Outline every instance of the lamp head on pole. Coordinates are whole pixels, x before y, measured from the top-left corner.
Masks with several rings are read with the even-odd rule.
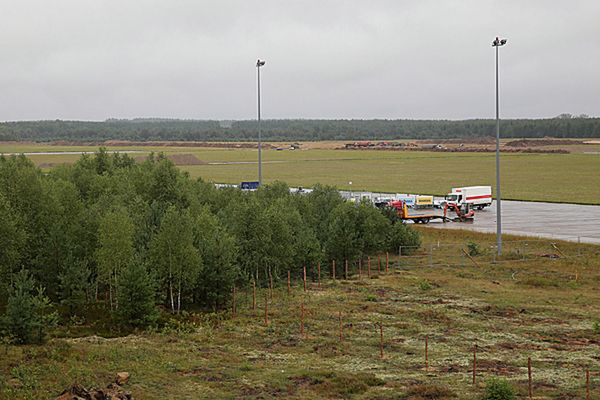
[[[497,47],[505,45],[507,43],[507,39],[500,39],[497,37],[496,37],[492,44],[493,47]]]
[[[265,65],[265,61],[263,59],[262,61],[259,59],[258,58],[256,65],[257,69],[258,68]]]

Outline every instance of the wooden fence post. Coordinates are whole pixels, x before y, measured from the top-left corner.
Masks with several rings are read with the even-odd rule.
[[[346,258],[345,263],[345,278],[347,281],[348,277],[348,261]]]
[[[531,361],[531,357],[528,357],[528,390],[529,398],[532,399],[532,372]]]
[[[389,271],[389,252],[386,252],[386,270],[385,270],[387,274]]]
[[[273,274],[269,273],[269,293],[270,299],[273,299],[273,282],[272,275]]]
[[[479,265],[475,260],[465,249],[461,249],[465,256],[469,258],[473,264],[477,267],[479,267]]]
[[[292,271],[288,270],[287,279],[287,289],[288,295],[290,294],[291,290],[291,272]]]
[[[305,293],[307,289],[306,274],[306,266],[303,266],[303,281],[304,287],[304,291]]]
[[[379,254],[377,259],[378,261],[378,274],[381,274],[381,258]]]
[[[586,400],[590,400],[590,376],[589,369],[587,369],[586,372]]]
[[[320,260],[317,265],[318,273],[318,286],[320,289],[321,285],[321,267]]]
[[[362,256],[359,260],[359,279],[362,279]]]
[[[368,269],[367,274],[369,279],[371,276],[371,259],[369,255],[368,257]]]

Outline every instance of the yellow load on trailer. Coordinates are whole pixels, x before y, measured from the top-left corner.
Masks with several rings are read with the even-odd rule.
[[[434,203],[432,202],[434,201],[433,196],[425,195],[420,195],[416,197],[415,206],[417,208],[433,208]]]

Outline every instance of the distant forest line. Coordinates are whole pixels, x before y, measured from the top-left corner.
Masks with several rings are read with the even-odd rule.
[[[257,139],[257,120],[233,121],[158,119],[139,119],[123,120],[111,119],[102,122],[57,120],[51,121],[24,121],[0,123],[0,141],[36,141],[40,142],[59,141],[95,141],[118,140],[147,141],[166,140],[189,141],[252,141]],[[268,141],[373,140],[416,139],[444,139],[486,137],[495,136],[495,120],[486,119],[468,120],[385,120],[381,119],[365,120],[331,120],[292,119],[288,120],[262,120],[262,139]],[[545,137],[568,138],[600,138],[600,118],[586,118],[572,117],[568,116],[548,119],[514,119],[501,121],[501,137],[506,138],[538,138]]]

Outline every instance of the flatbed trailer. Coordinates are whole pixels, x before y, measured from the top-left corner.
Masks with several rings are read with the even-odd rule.
[[[415,223],[428,224],[431,220],[435,220],[438,219],[445,223],[451,221],[451,219],[447,217],[440,215],[436,215],[432,214],[428,215],[424,215],[410,215],[402,218],[403,221],[412,221]]]
[[[408,207],[406,203],[402,201],[393,201],[388,204],[396,210],[399,216],[403,221],[412,221],[415,223],[427,224],[433,220],[440,220],[445,223],[453,221],[458,222],[465,222],[472,221],[474,217],[474,213],[467,205],[467,209],[463,211],[459,207],[455,206],[450,207],[458,216],[454,218],[447,217],[448,205],[444,207],[442,215],[433,213],[419,214],[409,214]]]

